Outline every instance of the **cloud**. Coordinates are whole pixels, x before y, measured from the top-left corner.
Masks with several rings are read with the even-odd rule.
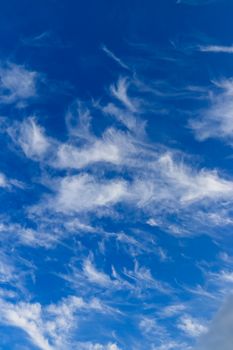
[[[163,318],[168,318],[173,317],[180,314],[181,313],[186,309],[186,306],[183,304],[172,304],[174,305],[169,305],[164,307],[159,313],[159,316]]]
[[[38,74],[34,71],[27,70],[24,66],[17,65],[12,63],[5,64],[1,64],[0,69],[0,99],[1,103],[17,103],[19,107],[24,104],[27,99],[31,98],[36,96],[37,92],[36,83],[37,85]]]
[[[54,168],[61,169],[81,169],[96,163],[107,163],[115,165],[124,165],[130,155],[136,152],[133,138],[125,133],[112,127],[106,129],[100,138],[90,133],[89,128],[84,130],[81,124],[83,123],[87,126],[86,122],[82,118],[87,119],[82,114],[77,125],[78,131],[72,130],[72,139],[74,136],[76,140],[70,139],[66,142],[62,143],[58,140],[47,136],[43,127],[39,125],[35,117],[28,117],[22,123],[16,122],[7,128],[7,132],[15,144],[19,146],[28,158],[42,162]],[[84,139],[77,146],[77,139]]]
[[[92,119],[90,107],[89,108],[88,104],[78,100],[76,100],[76,101],[72,103],[70,107],[69,107],[65,117],[65,120],[69,135],[75,137],[90,141],[93,137],[93,135],[91,131],[91,123]]]
[[[147,317],[143,317],[140,321],[139,323],[139,327],[142,332],[148,335],[152,335],[155,337],[159,335],[162,336],[166,336],[166,332],[164,328],[157,323],[155,319]]]
[[[155,279],[152,275],[151,270],[143,266],[139,266],[138,262],[136,261],[135,260],[134,266],[134,270],[130,270],[124,269],[124,275],[132,281],[136,286],[139,292],[140,293],[147,289],[153,289],[158,291],[159,293],[164,294],[168,294],[172,293],[172,290],[169,284],[160,281]]]
[[[0,173],[0,187],[5,188],[9,187],[8,186],[8,181],[6,177],[3,173]]]
[[[94,163],[101,162],[111,163],[117,165],[121,163],[123,159],[124,152],[123,148],[123,144],[119,144],[118,139],[120,140],[120,133],[117,138],[117,136],[114,130],[108,130],[103,136],[103,138],[99,140],[95,140],[94,142],[79,148],[68,144],[62,144],[59,146],[54,164],[55,167],[66,168],[80,169]],[[123,137],[122,139],[123,143],[124,141]]]
[[[102,50],[112,59],[119,65],[123,68],[129,70],[129,66],[127,65],[118,57],[110,50],[104,45],[102,45]]]
[[[84,261],[83,268],[83,270],[84,274],[91,283],[94,283],[99,285],[105,287],[111,286],[111,283],[113,283],[109,276],[102,272],[98,271],[89,258]]]
[[[56,232],[51,232],[47,221],[47,225],[43,224],[41,226],[39,222],[37,222],[37,225],[32,225],[33,229],[30,225],[27,226],[26,224],[22,225],[18,223],[12,222],[6,219],[6,221],[3,217],[0,226],[0,236],[2,241],[5,247],[12,247],[10,248],[24,246],[34,248],[42,247],[47,249],[55,246],[58,244],[61,237],[59,230],[57,228]]]
[[[88,211],[101,207],[111,206],[121,201],[127,194],[127,186],[125,180],[117,179],[111,181],[103,180],[98,180],[92,176],[84,173],[79,175],[67,176],[58,181],[55,197],[48,198],[48,207],[58,212],[69,213]]]
[[[139,323],[139,328],[144,336],[149,340],[150,348],[152,350],[191,350],[191,348],[186,344],[184,342],[176,341],[172,338],[168,331],[166,327],[158,323],[156,319],[155,318],[147,317],[142,317],[141,321]]]
[[[215,45],[201,45],[199,48],[200,51],[202,52],[219,53],[225,53],[232,54],[233,52],[233,46],[229,46]]]
[[[85,343],[77,343],[78,349],[83,350],[122,350],[116,345],[118,344],[113,343],[109,343],[105,345],[97,343],[91,343],[89,342]]]
[[[125,77],[121,77],[116,84],[110,86],[110,91],[113,97],[114,97],[124,106],[132,112],[136,112],[137,108],[137,102],[135,99],[133,100],[129,97],[128,92],[129,84],[130,84],[129,80]]]
[[[199,201],[204,199],[208,199],[227,198],[229,193],[233,191],[233,182],[223,179],[221,179],[216,171],[209,171],[205,170],[197,171],[193,170],[192,168],[181,163],[177,163],[174,159],[171,154],[167,153],[160,157],[157,163],[161,169],[162,174],[166,180],[165,183],[170,193],[170,190],[173,198],[177,197],[177,198],[181,203],[185,203]],[[161,195],[165,195],[168,196],[166,192],[162,191]]]
[[[93,299],[88,303],[81,298],[74,296],[70,296],[63,299],[56,304],[50,304],[46,306],[42,306],[40,303],[18,302],[15,303],[6,301],[2,299],[0,300],[1,312],[1,324],[19,328],[25,332],[33,344],[42,350],[69,349],[71,345],[68,340],[70,332],[75,328],[78,317],[78,311],[89,312],[105,312],[104,308],[98,299]]]
[[[22,39],[22,43],[26,46],[38,48],[65,48],[66,46],[56,35],[54,32],[50,31],[45,31],[41,33],[33,36],[27,37]]]
[[[170,340],[172,341],[164,341],[162,345],[160,346],[154,346],[153,345],[152,350],[191,350],[191,349],[187,344],[174,341]]]
[[[0,249],[0,279],[1,291],[5,294],[6,292],[6,297],[8,297],[8,293],[14,293],[20,296],[21,294],[28,295],[25,285],[26,277],[33,275],[33,267],[28,265],[26,259],[24,260],[19,257],[17,253],[13,254],[12,255],[13,246],[9,247],[12,249],[11,251],[8,250],[6,245]],[[1,239],[2,243],[6,243],[4,239]]]
[[[134,268],[131,270],[125,267],[122,269],[116,269],[112,264],[110,273],[98,266],[93,256],[89,256],[82,261],[81,265],[71,261],[68,268],[70,270],[65,274],[59,274],[59,277],[67,281],[74,290],[77,290],[84,295],[92,294],[95,289],[96,292],[101,290],[102,295],[105,295],[105,300],[111,301],[112,296],[116,294],[120,295],[120,292],[124,292],[124,295],[132,296],[133,295],[136,300],[140,300],[152,290],[156,291],[157,294],[171,295],[174,291],[168,283],[161,281],[153,276],[149,268],[144,266],[140,266],[138,262],[134,260]],[[108,307],[106,310],[113,314],[122,314],[118,309]]]
[[[202,324],[201,324],[200,320],[197,320],[187,315],[181,317],[177,326],[180,329],[189,336],[192,337],[198,337],[204,333],[208,332],[207,331],[207,327]]]
[[[24,184],[22,182],[15,179],[11,179],[6,177],[6,175],[0,172],[0,188],[7,189],[9,190],[10,189],[13,187],[20,188],[20,189],[24,189]]]
[[[13,126],[8,128],[8,132],[10,136],[15,143],[20,146],[26,157],[33,159],[38,159],[43,158],[50,146],[49,139],[45,135],[43,128],[36,123],[36,119],[34,117],[30,117],[26,119],[21,123],[17,123]]]
[[[0,282],[3,283],[16,283],[14,282],[18,279],[16,270],[14,266],[10,263],[10,259],[4,253],[0,252]]]
[[[112,116],[129,130],[135,134],[140,137],[145,136],[145,132],[146,122],[137,117],[135,114],[129,111],[128,112],[118,107],[112,103],[108,104],[102,108],[102,112],[108,115]]]
[[[205,223],[216,224],[216,208],[225,200],[231,200],[233,189],[233,182],[221,176],[217,170],[195,169],[183,160],[183,155],[170,151],[163,152],[155,150],[149,150],[143,145],[137,144],[134,139],[123,133],[117,134],[114,130],[105,134],[102,139],[96,139],[93,143],[80,147],[64,144],[54,147],[55,153],[45,161],[51,166],[57,168],[83,170],[78,175],[67,175],[50,179],[47,184],[52,193],[41,199],[40,203],[34,206],[34,211],[40,213],[48,209],[52,212],[58,212],[70,215],[77,213],[96,212],[103,209],[110,213],[118,204],[125,205],[125,208],[134,208],[138,211],[149,214],[150,218],[156,216],[156,226],[163,226],[167,223],[164,215],[178,210],[186,212],[187,217],[192,214],[192,205],[199,206],[199,210],[195,217],[196,223],[201,222],[202,208],[212,205],[211,211],[205,217]],[[228,211],[225,207],[225,220],[218,221],[219,225],[232,223],[227,219]],[[109,178],[107,174],[110,169],[117,172]],[[125,179],[125,171],[131,176]],[[176,232],[172,228],[169,224],[169,230]],[[163,220],[160,216],[163,211]],[[56,140],[51,142],[56,145]],[[87,173],[86,167],[90,167]],[[150,219],[147,223],[152,224]],[[104,169],[106,175],[102,174]]]
[[[9,303],[1,302],[1,323],[13,326],[21,329],[25,331],[33,343],[41,349],[44,350],[52,350],[53,348],[45,337],[41,328],[43,328],[41,316],[42,311],[40,304],[31,304],[21,303],[17,305]]]
[[[57,155],[49,161],[50,165],[66,169],[70,168],[83,170],[80,174],[53,178],[48,182],[48,186],[52,190],[53,194],[48,195],[35,207],[40,211],[45,209],[66,214],[70,214],[95,211],[99,208],[113,209],[118,203],[158,216],[160,211],[167,212],[191,209],[193,205],[209,205],[213,202],[226,200],[230,200],[233,190],[233,182],[220,176],[217,170],[194,169],[172,152],[164,152],[148,151],[142,147],[137,145],[126,136],[110,132],[111,138],[105,137],[101,140],[96,140],[93,144],[79,148],[64,144],[58,147]],[[109,170],[106,164],[98,167],[94,164],[98,162],[111,163],[121,173],[110,178],[102,175],[102,169]],[[87,173],[84,168],[92,165],[96,171]],[[125,169],[131,174],[131,179],[125,179]],[[158,227],[162,224],[161,217],[155,221]],[[214,223],[213,215],[208,217],[210,222]],[[34,153],[38,150],[31,147],[29,151]],[[201,213],[196,217],[201,219]],[[149,225],[153,222],[149,220]]]
[[[218,349],[230,350],[232,349],[233,339],[232,325],[233,323],[233,299],[231,296],[224,304],[221,309],[214,318],[211,324],[210,324],[208,332],[203,336],[198,345],[195,349],[200,350],[220,350]]]
[[[202,110],[200,116],[197,117],[190,120],[189,126],[193,131],[197,140],[202,141],[212,138],[221,140],[231,145],[233,144],[233,118],[232,114],[233,102],[232,94],[233,90],[233,83],[232,79],[226,79],[219,82],[215,82],[214,85],[215,90],[209,95],[209,105],[206,109]]]

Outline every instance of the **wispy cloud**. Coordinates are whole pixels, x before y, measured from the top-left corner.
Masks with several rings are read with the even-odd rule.
[[[110,287],[113,282],[108,275],[101,271],[98,271],[89,258],[84,261],[83,268],[83,270],[84,274],[90,282],[91,282],[98,285],[106,287]]]
[[[120,350],[122,349],[118,347],[117,344],[113,343],[109,343],[105,345],[98,343],[93,343],[87,342],[85,343],[78,343],[77,345],[80,350]]]
[[[92,139],[93,135],[91,129],[91,124],[92,120],[91,111],[87,103],[83,102],[79,100],[75,100],[69,107],[65,117],[65,120],[68,132],[71,137],[78,137],[85,140],[89,140]]]
[[[120,179],[116,179],[112,181],[98,180],[87,174],[82,174],[75,176],[68,176],[63,178],[58,183],[56,199],[53,197],[47,198],[49,207],[54,210],[66,213],[89,211],[99,207],[110,206],[122,200],[127,194],[127,189],[125,181]]]
[[[6,178],[8,177],[4,174],[0,172],[0,188],[2,188],[8,190],[12,189],[13,187],[21,189],[24,189],[25,185],[20,181],[16,179]]]
[[[50,31],[45,31],[36,35],[33,35],[29,37],[26,37],[22,39],[22,43],[26,46],[38,48],[63,48],[67,46],[62,41],[54,32]]]
[[[49,139],[45,135],[43,128],[37,124],[35,118],[31,117],[26,119],[21,123],[16,123],[12,126],[7,129],[8,133],[15,143],[19,145],[23,151],[26,157],[34,159],[39,159],[43,157],[48,150],[50,146]]]
[[[128,90],[130,82],[126,77],[120,77],[116,84],[111,85],[110,90],[110,91],[115,98],[124,106],[130,110],[132,112],[136,112],[137,108],[137,103],[138,103],[135,98],[134,100],[128,96]]]
[[[118,57],[109,49],[104,45],[102,45],[102,50],[112,59],[119,65],[123,68],[128,70],[130,69],[128,65],[126,64]]]
[[[1,80],[0,85],[0,101],[3,103],[17,103],[18,107],[24,106],[27,100],[37,95],[37,81],[39,76],[37,72],[29,70],[23,66],[12,63],[8,63],[4,64],[2,63],[0,67],[0,76]]]
[[[56,304],[50,304],[46,306],[43,306],[39,303],[19,302],[17,303],[7,302],[2,299],[0,300],[1,310],[1,324],[19,328],[25,332],[33,344],[42,350],[68,349],[72,346],[69,342],[69,333],[75,328],[78,317],[78,311],[89,312],[91,311],[99,313],[104,312],[100,302],[96,299],[91,300],[89,304],[82,299],[74,296],[70,296],[62,300]]]
[[[179,322],[178,324],[178,328],[180,329],[184,332],[189,336],[194,337],[198,337],[204,333],[208,332],[207,331],[207,327],[200,322],[200,320],[193,319],[193,318],[187,315],[181,317]]]
[[[230,144],[230,146],[233,142],[233,119],[232,115],[233,99],[232,97],[233,85],[232,79],[226,79],[218,82],[214,82],[213,90],[209,97],[209,106],[201,111],[199,116],[190,120],[189,126],[193,131],[196,137],[199,141],[203,141],[210,138],[220,139]]]
[[[219,53],[225,53],[232,54],[233,52],[233,46],[229,46],[215,45],[202,45],[198,47],[201,52]]]
[[[67,168],[80,169],[92,164],[100,162],[111,163],[116,165],[122,163],[124,151],[122,145],[120,145],[120,140],[125,141],[123,137],[119,134],[113,130],[108,130],[103,136],[103,138],[90,143],[82,147],[78,148],[68,144],[61,144],[58,148],[56,158],[54,161],[54,166],[59,168]]]

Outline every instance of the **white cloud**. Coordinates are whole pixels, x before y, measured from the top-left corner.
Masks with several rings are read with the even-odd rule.
[[[0,68],[0,80],[1,78],[0,87],[0,101],[4,103],[13,103],[17,102],[19,106],[24,103],[24,101],[32,97],[36,96],[36,83],[38,76],[37,72],[27,70],[25,67],[10,63],[5,65],[2,64]]]
[[[155,319],[148,317],[144,317],[140,320],[139,325],[139,327],[142,332],[151,335],[156,336],[160,335],[160,337],[165,335],[166,333],[165,329],[158,324]]]
[[[10,260],[6,255],[1,252],[0,253],[0,283],[5,283],[10,284],[10,283],[14,284],[18,278],[17,272],[15,268]]]
[[[26,156],[26,157],[34,159],[39,159],[45,155],[48,150],[50,146],[49,139],[45,136],[44,129],[36,123],[35,118],[31,117],[26,119],[21,123],[18,123],[8,129],[8,132],[14,142],[20,146]]]
[[[69,296],[56,304],[52,304],[45,306],[43,306],[39,303],[17,302],[19,303],[7,302],[2,299],[0,300],[1,314],[1,318],[0,322],[3,324],[19,328],[25,332],[33,344],[42,350],[69,349],[69,346],[67,340],[69,337],[69,333],[76,327],[78,316],[78,311],[80,310],[88,312],[92,311],[95,312],[105,312],[104,306],[100,303],[98,299],[93,299],[88,303],[81,298],[74,296]]]
[[[40,304],[33,304],[21,303],[17,305],[1,301],[0,306],[1,304],[1,322],[5,324],[13,326],[24,330],[34,344],[43,350],[52,350],[53,348],[45,337],[43,329],[43,322],[41,318],[41,314],[42,312]]]
[[[118,344],[113,343],[109,343],[105,345],[97,343],[93,344],[95,343],[86,342],[88,343],[78,343],[77,345],[79,350],[122,350],[116,345]]]
[[[83,260],[81,269],[76,267],[75,265],[71,263],[71,271],[66,274],[61,274],[58,276],[69,282],[72,287],[81,291],[85,295],[89,292],[93,292],[93,290],[100,290],[107,296],[111,296],[114,292],[123,291],[135,296],[141,300],[142,295],[146,294],[150,290],[154,290],[160,294],[171,294],[173,290],[168,283],[156,279],[152,276],[151,271],[143,266],[139,266],[138,262],[135,262],[133,271],[125,268],[121,271],[117,271],[114,266],[111,266],[111,271],[108,273],[102,269],[98,268],[95,263],[93,257],[89,257]],[[118,313],[121,311],[109,308],[109,312],[114,313]]]
[[[198,337],[202,334],[207,332],[207,328],[205,325],[201,324],[200,320],[197,320],[187,315],[181,317],[177,326],[180,329],[189,336],[192,337]]]
[[[191,348],[187,346],[187,344],[175,342],[176,341],[167,341],[169,342],[165,342],[160,346],[153,346],[152,350],[191,350]]]
[[[98,271],[90,259],[86,259],[84,262],[83,266],[83,270],[84,274],[90,282],[97,284],[101,286],[106,287],[111,285],[111,283],[114,283],[107,274],[103,273],[102,271]]]
[[[149,317],[142,317],[142,318],[139,324],[139,327],[144,336],[146,336],[149,341],[150,347],[148,347],[152,350],[191,350],[191,347],[187,347],[189,346],[183,342],[175,341],[177,340],[172,339],[166,327],[159,324],[156,320],[156,319]]]
[[[66,47],[61,40],[57,37],[55,33],[51,31],[45,31],[41,33],[33,36],[27,37],[22,39],[22,43],[26,46],[40,48],[62,48]]]
[[[79,174],[81,175],[67,176],[58,181],[57,194],[53,197],[49,197],[49,207],[54,210],[66,213],[78,212],[94,210],[99,207],[111,206],[122,200],[127,194],[127,186],[125,181],[120,179],[105,181],[107,180],[98,180],[92,176],[87,174]]]
[[[154,227],[159,226],[159,224],[155,219],[151,218],[149,219],[148,219],[146,223],[150,226]]]
[[[136,112],[137,108],[137,101],[134,100],[130,98],[128,94],[129,82],[127,78],[123,77],[121,77],[118,81],[116,85],[111,85],[110,90],[111,94],[124,106],[129,110],[132,112]]]
[[[232,54],[233,52],[233,46],[229,46],[215,45],[201,45],[199,48],[200,51],[204,52],[221,53],[227,53]]]
[[[35,248],[42,247],[46,248],[50,248],[58,243],[59,239],[59,232],[51,232],[48,228],[44,227],[40,227],[40,225],[36,228],[32,229],[31,227],[26,227],[26,225],[22,226],[19,224],[2,220],[0,227],[0,237],[5,246],[15,247],[18,246],[26,246]]]
[[[170,153],[168,153],[161,156],[157,164],[159,165],[161,170],[161,174],[165,180],[163,184],[167,186],[167,190],[172,193],[171,194],[173,198],[177,197],[181,203],[186,203],[195,201],[199,201],[205,199],[211,199],[224,198],[230,197],[233,190],[233,182],[223,179],[221,179],[216,171],[208,171],[206,170],[196,171],[189,167],[184,164],[175,162]],[[168,196],[165,186],[160,196]]]
[[[131,281],[132,285],[131,289],[135,288],[135,292],[143,293],[144,290],[148,289],[152,289],[156,290],[160,293],[165,294],[169,294],[172,292],[172,288],[166,283],[156,279],[152,276],[151,270],[143,266],[139,266],[139,262],[135,261],[134,266],[134,270],[130,270],[124,269],[124,273]],[[134,287],[132,286],[134,285],[136,286]]]
[[[8,297],[8,293],[9,291],[9,296],[17,291],[18,295],[24,294],[28,294],[25,287],[26,278],[30,276],[31,278],[33,275],[33,267],[29,262],[29,265],[26,259],[22,259],[14,253],[14,247],[10,246],[9,252],[8,250],[8,246],[4,244],[5,242],[4,238],[1,237],[1,241],[4,246],[4,250],[1,246],[0,255],[0,286],[3,288],[0,288],[1,291],[4,296]]]
[[[141,165],[144,171],[141,175],[139,170],[137,179],[136,175],[134,181],[129,187],[130,198],[137,206],[149,211],[160,218],[155,221],[147,221],[148,225],[162,224],[159,214],[160,210],[167,211],[181,210],[190,206],[195,203],[203,204],[204,202],[207,204],[217,200],[221,201],[225,199],[230,200],[233,190],[233,182],[229,180],[220,177],[217,171],[209,171],[204,169],[200,170],[196,170],[175,157],[172,153],[168,152],[158,156],[154,161],[148,162],[141,160]]]
[[[69,107],[69,108],[66,114],[65,119],[67,128],[70,136],[77,137],[83,139],[88,139],[89,141],[92,139],[93,135],[91,132],[91,122],[92,118],[91,116],[91,112],[87,104],[81,101],[77,100]]]
[[[201,112],[201,116],[194,118],[189,122],[189,126],[193,131],[198,141],[203,141],[210,138],[220,139],[233,146],[233,116],[232,112],[233,108],[233,99],[232,95],[233,89],[233,82],[232,78],[227,80],[223,80],[219,82],[214,83],[218,90],[214,92],[209,95],[209,107],[205,109]]]
[[[119,57],[118,57],[110,50],[104,45],[102,45],[102,50],[111,58],[118,64],[123,68],[129,70],[128,64],[127,66]]]
[[[128,167],[129,163],[136,160],[135,157],[138,153],[138,149],[134,144],[134,139],[129,135],[113,128],[107,128],[99,138],[92,137],[89,141],[79,146],[69,143],[65,143],[57,145],[55,153],[51,158],[50,165],[56,168],[73,169],[79,169],[95,165],[97,168],[98,163],[103,162],[102,166],[108,167],[108,165]]]
[[[112,163],[118,165],[121,161],[122,154],[120,147],[116,144],[110,138],[111,134],[114,138],[114,134],[109,131],[102,140],[96,140],[93,144],[79,148],[73,146],[68,144],[64,144],[60,145],[57,154],[57,158],[54,163],[54,167],[55,166],[63,168],[68,168],[79,169],[89,165],[90,164],[98,162],[106,162]]]
[[[159,313],[159,316],[164,318],[173,317],[178,315],[183,312],[186,308],[187,307],[183,304],[175,304],[164,307]]]
[[[6,175],[0,172],[0,188],[8,189],[12,189],[10,188],[14,187],[21,189],[24,189],[25,186],[22,182],[15,179],[7,178]]]
[[[129,130],[140,137],[140,136],[144,136],[145,132],[145,130],[146,122],[137,117],[135,114],[129,111],[125,111],[125,110],[118,107],[114,104],[110,103],[103,107],[102,108],[102,112],[106,114],[112,116],[119,122],[125,126]]]
[[[0,187],[4,188],[8,187],[8,182],[6,176],[2,173],[0,173]]]
[[[233,190],[233,182],[229,179],[225,179],[219,175],[217,170],[195,169],[185,163],[180,156],[175,155],[171,152],[160,153],[143,153],[140,147],[137,153],[137,149],[126,152],[126,156],[121,155],[118,159],[122,168],[118,167],[118,171],[125,170],[132,174],[131,179],[124,180],[124,174],[111,179],[103,176],[102,169],[110,170],[102,167],[95,167],[95,173],[83,171],[77,175],[69,175],[59,178],[52,179],[48,184],[53,193],[45,197],[33,210],[39,212],[46,210],[60,212],[70,215],[77,213],[105,210],[109,213],[120,203],[132,208],[148,213],[152,217],[156,217],[157,226],[167,226],[170,232],[182,234],[182,230],[178,227],[167,225],[165,216],[161,217],[161,212],[165,214],[170,212],[185,211],[187,217],[192,211],[192,205],[199,206],[199,210],[195,217],[197,224],[201,222],[201,214],[203,206],[207,207],[214,203],[211,209],[213,215],[205,216],[205,223],[216,224],[213,216],[217,205],[226,200],[231,201]],[[77,163],[72,159],[69,165],[74,168],[85,164],[90,165],[95,158],[95,152],[88,152],[85,159],[77,159]],[[230,224],[229,220],[222,222],[218,224]],[[155,221],[148,220],[148,224],[155,224]],[[68,167],[68,155],[65,160]],[[227,218],[227,212],[225,208],[225,218]]]
[[[99,162],[108,163],[115,165],[127,165],[128,158],[137,152],[133,139],[131,136],[124,133],[113,128],[109,128],[105,130],[101,137],[97,138],[92,134],[87,131],[86,137],[83,133],[84,140],[78,147],[77,143],[72,140],[68,142],[62,143],[57,140],[47,136],[46,135],[44,128],[39,125],[34,117],[29,117],[21,123],[16,123],[12,126],[7,128],[7,132],[15,143],[20,146],[26,156],[29,158],[43,162],[54,168],[70,169],[81,169]],[[82,126],[78,131],[73,131],[75,138],[79,138],[79,130],[82,134]]]

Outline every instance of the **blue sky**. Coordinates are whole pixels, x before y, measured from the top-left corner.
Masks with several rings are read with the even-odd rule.
[[[0,349],[5,350],[145,350],[232,350],[233,299],[231,294],[233,285],[233,175],[232,158],[233,136],[233,30],[232,24],[233,2],[229,0],[120,0],[78,1],[48,0],[44,1],[11,0],[0,3],[0,219]]]

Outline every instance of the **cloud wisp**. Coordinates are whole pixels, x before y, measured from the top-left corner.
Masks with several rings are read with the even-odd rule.
[[[34,71],[31,71],[22,66],[11,63],[1,64],[0,69],[0,79],[1,77],[0,86],[0,99],[1,103],[5,103],[8,104],[13,103],[17,103],[18,107],[23,107],[27,101],[27,100],[31,98],[36,97],[37,93],[37,82],[40,75]]]
[[[129,66],[123,62],[120,58],[115,55],[107,46],[103,45],[102,44],[102,49],[111,59],[115,61],[118,65],[127,70],[130,70]]]
[[[233,103],[232,94],[233,88],[233,84],[232,79],[226,79],[218,82],[214,82],[214,87],[213,91],[209,96],[209,106],[201,111],[199,116],[190,120],[189,126],[193,131],[196,137],[200,141],[202,141],[213,138],[222,140],[227,143],[231,145],[232,144],[233,126],[232,109]]]
[[[199,48],[200,51],[202,52],[219,53],[233,54],[233,46],[214,45],[201,45]]]

